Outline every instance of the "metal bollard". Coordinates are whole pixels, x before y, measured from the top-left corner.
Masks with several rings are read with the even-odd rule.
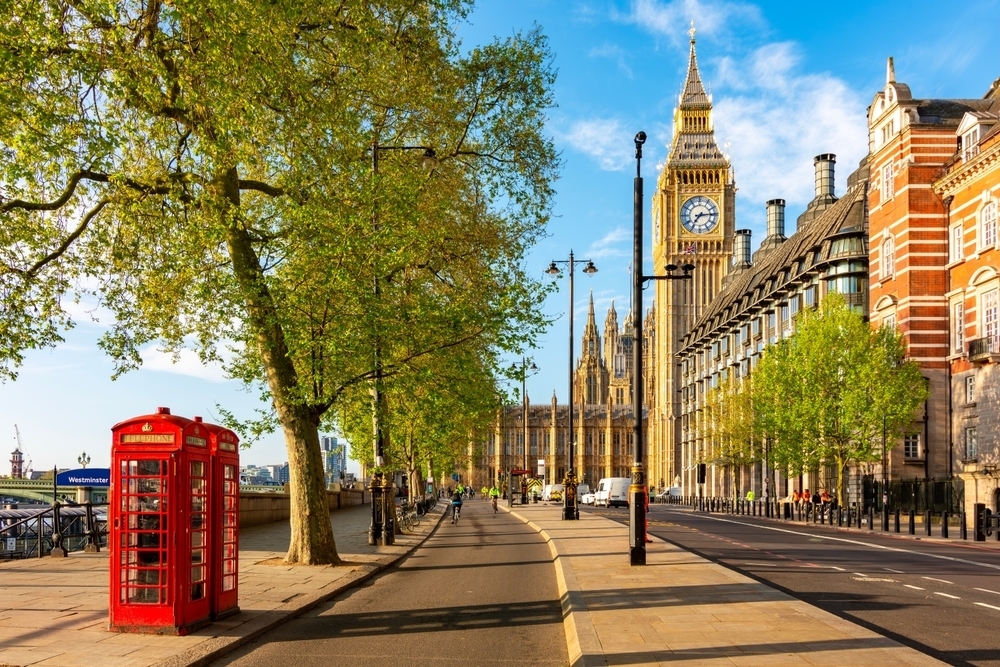
[[[909,510],[908,515],[908,535],[915,535],[915,510]]]
[[[964,541],[968,539],[967,531],[966,518],[965,511],[959,513],[960,521],[960,539]]]
[[[925,535],[930,538],[931,535],[931,510],[926,510],[924,515],[925,531]]]
[[[862,507],[858,504],[856,515],[856,526],[859,531],[862,527]]]
[[[874,531],[874,508],[869,506],[868,513],[868,527],[870,531]]]
[[[843,511],[840,507],[836,510],[837,516],[837,523],[838,527],[842,527],[843,525]]]
[[[894,511],[894,530],[896,534],[900,533],[900,511],[898,507]]]
[[[949,537],[948,530],[949,532],[948,521],[948,511],[942,511],[941,538],[947,539]]]

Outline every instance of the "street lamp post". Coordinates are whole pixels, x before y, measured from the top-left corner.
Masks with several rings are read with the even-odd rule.
[[[693,264],[685,264],[680,267],[684,274],[673,274],[679,268],[673,264],[666,265],[666,275],[643,276],[643,225],[642,218],[643,196],[643,180],[641,176],[642,146],[647,138],[645,132],[639,131],[634,138],[636,165],[636,175],[634,181],[633,222],[633,281],[634,344],[633,349],[633,462],[629,492],[629,552],[631,565],[646,565],[646,507],[648,500],[648,491],[643,463],[644,449],[642,424],[643,404],[643,382],[642,293],[647,282],[653,280],[688,280],[692,279]]]
[[[370,486],[372,501],[372,517],[368,535],[368,545],[388,546],[394,544],[395,530],[395,512],[392,475],[385,472],[385,431],[383,425],[385,410],[385,398],[382,386],[383,374],[381,336],[376,329],[374,345],[374,367],[371,393],[373,417],[374,465]],[[437,164],[434,149],[424,146],[380,146],[376,140],[371,145],[372,163],[372,176],[374,183],[372,222],[373,234],[378,235],[379,223],[377,192],[377,181],[379,170],[379,152],[384,151],[402,151],[423,150],[422,166],[431,171]],[[379,301],[381,290],[377,265],[373,272],[373,287],[375,300]]]
[[[574,397],[573,389],[574,353],[574,270],[576,261],[571,249],[568,260],[553,260],[545,272],[551,275],[560,275],[560,270],[556,264],[564,264],[568,265],[569,287],[569,378],[568,453],[568,462],[566,475],[563,481],[564,487],[563,497],[564,501],[563,514],[563,520],[574,520],[579,518],[577,492],[578,480],[574,470],[575,456],[575,433],[573,425]],[[586,263],[583,272],[589,275],[595,274],[598,270],[591,260],[579,260]]]
[[[529,445],[528,436],[528,405],[526,393],[526,380],[529,369],[534,375],[538,370],[537,366],[533,363],[528,366],[529,360],[526,358],[522,358],[519,368],[517,363],[511,365],[510,372],[519,372],[521,378],[522,388],[521,398],[522,400],[522,422],[523,448],[522,470],[526,471],[529,470],[528,459]],[[527,504],[527,473],[521,475],[521,502],[522,506]],[[509,493],[513,496],[513,490],[509,488],[510,484],[511,476],[508,474],[508,485]]]

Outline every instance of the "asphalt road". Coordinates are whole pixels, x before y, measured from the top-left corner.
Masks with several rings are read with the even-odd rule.
[[[423,546],[391,570],[267,634],[212,665],[262,666],[371,665],[380,667],[430,665],[451,665],[469,667],[530,664],[534,667],[563,667],[569,662],[554,568],[548,547],[540,537],[523,522],[502,511],[495,515],[488,503],[476,499],[465,502],[459,524],[453,525],[446,518]]]
[[[1000,666],[1000,551],[972,543],[950,544],[884,536],[856,530],[846,531],[800,523],[768,521],[751,517],[696,512],[679,506],[653,505],[649,515],[650,533],[782,590],[806,602],[882,634],[953,665]],[[588,509],[627,523],[627,509]]]

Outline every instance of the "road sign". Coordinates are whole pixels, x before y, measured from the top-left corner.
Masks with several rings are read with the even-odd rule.
[[[451,476],[451,477],[454,481],[458,481],[460,477],[458,473],[453,473]]]
[[[16,538],[6,538],[6,550],[10,552],[16,551]]]
[[[108,487],[110,484],[110,469],[96,469],[81,469],[62,472],[57,475],[57,485],[62,486],[95,487]]]

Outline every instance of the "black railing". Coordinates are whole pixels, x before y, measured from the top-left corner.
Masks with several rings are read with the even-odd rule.
[[[1000,354],[1000,337],[989,336],[972,340],[969,343],[969,357],[970,361],[976,361],[996,354]]]
[[[57,502],[48,507],[36,511],[28,510],[8,510],[0,512],[0,537],[3,541],[0,557],[17,558],[52,556],[63,556],[73,551],[99,552],[101,547],[106,545],[107,531],[107,518],[98,513],[97,508],[107,507],[107,503],[62,504]],[[14,549],[7,549],[8,544],[12,539]]]

